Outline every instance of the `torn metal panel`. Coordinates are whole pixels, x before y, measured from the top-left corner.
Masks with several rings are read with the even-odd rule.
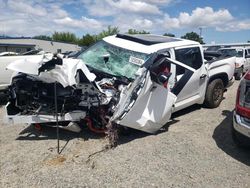
[[[42,58],[33,58],[18,60],[10,64],[10,65],[6,68],[14,71],[32,75],[36,78],[47,83],[51,83],[58,82],[64,86],[62,87],[72,86],[77,84],[76,76],[77,72],[77,71],[81,70],[90,82],[94,81],[96,77],[95,74],[91,73],[81,59],[65,59],[61,60],[63,61],[62,65],[55,65],[53,69],[44,72],[40,72],[40,75],[38,69],[47,63],[52,60],[52,56],[45,56]]]
[[[176,100],[176,96],[167,89],[160,85],[153,82],[150,77],[149,72],[146,72],[142,77],[138,79],[140,84],[136,84],[131,86],[128,90],[123,91],[121,95],[120,105],[115,115],[115,123],[132,128],[144,131],[144,132],[153,133],[159,130],[169,119],[171,115],[173,105]]]
[[[37,75],[39,74],[38,69],[45,63],[51,60],[53,56],[53,54],[45,54],[47,55],[36,56],[22,59],[14,61],[14,62],[9,64],[6,68],[13,71],[17,72],[21,72],[26,74]]]

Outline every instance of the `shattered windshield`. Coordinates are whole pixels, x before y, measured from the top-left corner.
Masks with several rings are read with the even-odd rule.
[[[149,56],[150,55],[146,54],[129,50],[112,45],[104,41],[100,41],[89,48],[81,54],[78,58],[82,59],[86,64],[94,68],[113,75],[118,76],[125,76],[128,78],[135,78],[135,74],[136,72],[142,64],[146,61]]]

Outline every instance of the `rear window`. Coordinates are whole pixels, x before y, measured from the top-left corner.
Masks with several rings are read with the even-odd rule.
[[[201,52],[199,47],[192,47],[190,48],[184,48],[175,50],[175,54],[176,60],[181,62],[197,70],[198,69],[202,66],[203,61],[202,60]],[[185,70],[183,67],[177,66],[176,69],[176,73],[177,75],[184,74]]]

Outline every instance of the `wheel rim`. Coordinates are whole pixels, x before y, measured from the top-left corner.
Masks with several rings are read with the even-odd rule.
[[[223,86],[221,84],[217,84],[214,89],[213,96],[214,103],[215,101],[217,103],[218,101],[219,103],[221,99],[223,94]]]

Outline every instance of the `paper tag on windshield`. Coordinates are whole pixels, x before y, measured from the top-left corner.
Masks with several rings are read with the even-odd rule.
[[[144,60],[142,59],[131,56],[130,55],[129,62],[134,64],[140,66],[144,64]]]

